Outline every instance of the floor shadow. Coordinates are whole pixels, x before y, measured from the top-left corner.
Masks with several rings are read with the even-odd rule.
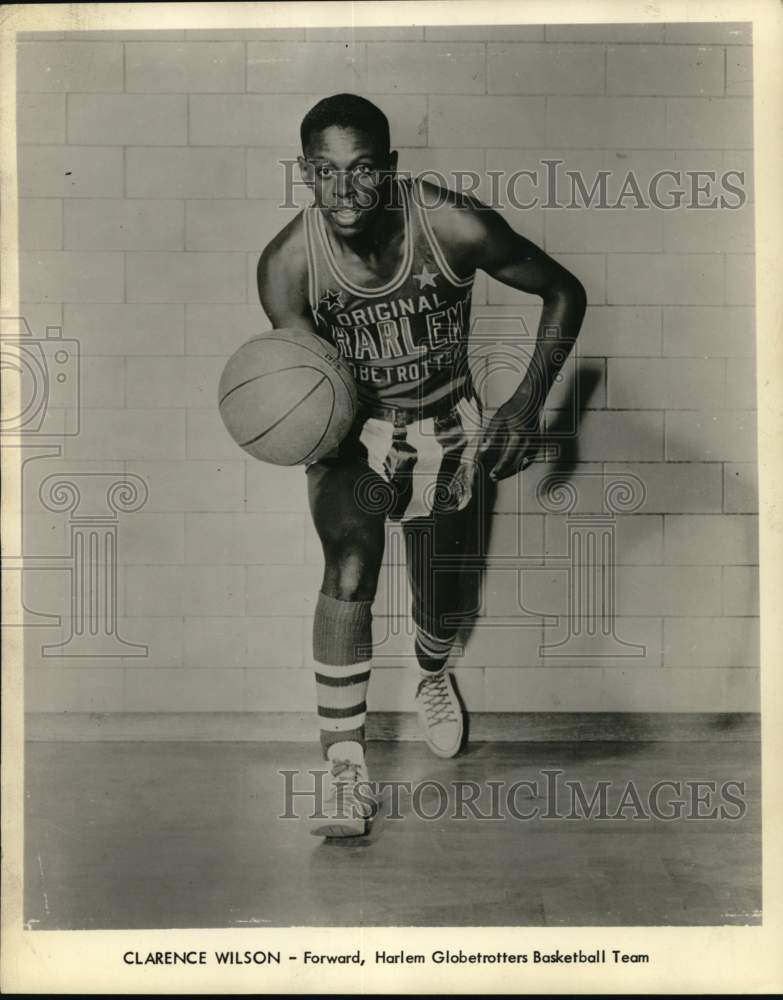
[[[553,453],[557,456],[552,462],[551,471],[566,477],[573,472],[579,460],[579,447],[578,432],[585,409],[597,392],[601,383],[603,368],[597,365],[583,365],[569,375],[562,409],[550,412],[543,420],[537,464],[543,461],[542,456]],[[470,639],[481,610],[482,596],[488,555],[490,551],[498,486],[488,477],[494,458],[490,457],[481,463],[479,479],[480,499],[477,516],[471,523],[466,549],[471,556],[470,569],[463,572],[461,595],[461,622],[456,642],[464,647]]]
[[[545,415],[545,428],[542,438],[542,451],[556,456],[551,463],[551,472],[566,475],[573,473],[580,459],[579,448],[579,430],[589,404],[598,391],[603,378],[603,366],[597,360],[591,365],[586,360],[570,376],[563,406],[556,410],[548,410]]]
[[[713,458],[695,442],[667,438],[662,451],[659,435],[652,440],[654,430],[639,419],[637,436],[639,459],[621,457],[585,458],[580,442],[580,430],[591,407],[602,409],[604,405],[598,398],[604,375],[603,358],[581,358],[575,371],[570,372],[558,408],[546,410],[539,455],[532,468],[544,466],[546,475],[556,476],[558,483],[578,485],[579,465],[591,460],[604,467],[602,489],[605,495],[611,486],[612,472],[606,469],[606,465],[615,467],[618,483],[623,480],[623,466],[634,466],[632,476],[639,479],[642,497],[649,496],[655,483],[645,482],[644,463],[649,460],[655,465],[654,474],[676,454],[675,470],[685,464],[710,462],[720,467],[720,474],[725,477],[723,485],[724,500],[721,507],[695,505],[692,513],[753,513],[758,511],[758,495],[742,463],[732,462],[726,458]],[[464,648],[473,635],[480,612],[493,530],[496,526],[495,511],[497,488],[489,479],[485,468],[481,483],[485,502],[476,528],[478,540],[472,550],[480,552],[480,558],[463,579],[463,610],[458,640]],[[629,721],[629,729],[633,729],[635,738],[645,739],[647,724],[643,716],[635,715]],[[643,513],[665,513],[660,504],[646,505],[643,501],[639,507],[627,512],[628,516]],[[683,502],[672,513],[689,514],[689,505]],[[729,716],[725,726],[734,726],[736,716]],[[618,527],[622,526],[623,512],[617,512]],[[758,460],[754,452],[746,461],[751,464]],[[656,518],[649,518],[650,530],[654,529]],[[618,557],[618,564],[622,564],[622,552]],[[637,543],[643,543],[644,539],[638,536]],[[638,526],[644,528],[644,518]]]

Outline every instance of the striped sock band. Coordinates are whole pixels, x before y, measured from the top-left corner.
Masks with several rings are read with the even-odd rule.
[[[319,591],[313,626],[313,655],[318,665],[316,672],[316,691],[322,750],[325,757],[329,746],[335,742],[356,741],[365,747],[366,696],[370,673],[369,666],[372,644],[372,601],[343,601]]]
[[[324,756],[332,743],[344,741],[355,741],[365,747],[366,698],[370,674],[370,670],[359,665],[331,665],[319,664],[315,676],[321,743]]]
[[[429,674],[437,674],[445,669],[448,657],[453,643],[454,635],[446,639],[437,637],[426,631],[417,625],[414,647],[421,670]]]

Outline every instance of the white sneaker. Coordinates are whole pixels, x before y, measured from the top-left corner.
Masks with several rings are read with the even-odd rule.
[[[362,745],[351,740],[332,744],[327,752],[330,769],[325,782],[325,794],[322,807],[316,816],[310,818],[310,831],[313,835],[331,838],[340,837],[362,836],[367,834],[375,811],[375,804],[370,795],[369,780]]]
[[[415,698],[420,726],[425,740],[432,751],[438,756],[446,758],[454,757],[459,751],[463,737],[463,711],[451,675],[445,670],[430,677],[422,677],[418,685]]]

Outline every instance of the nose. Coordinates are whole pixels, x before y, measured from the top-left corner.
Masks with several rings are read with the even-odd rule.
[[[350,172],[346,171],[341,171],[337,174],[336,185],[336,194],[339,199],[346,199],[353,196],[353,187]]]

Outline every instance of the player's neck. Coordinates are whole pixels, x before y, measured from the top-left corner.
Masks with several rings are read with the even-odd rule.
[[[400,204],[385,203],[378,211],[365,231],[353,236],[343,236],[332,231],[332,239],[339,245],[354,253],[369,264],[381,260],[388,252],[390,245],[395,243],[404,233],[405,223],[404,212]]]

